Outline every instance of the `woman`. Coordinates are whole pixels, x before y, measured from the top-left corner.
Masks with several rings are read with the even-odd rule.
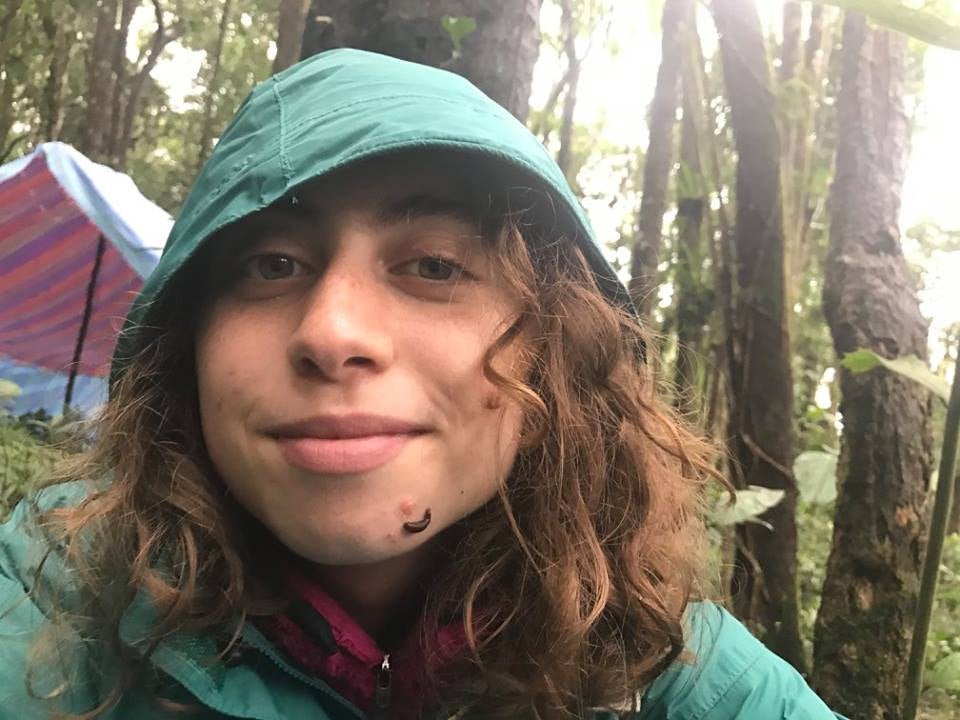
[[[111,390],[93,450],[60,471],[61,480],[18,509],[0,532],[0,716],[22,718],[61,712],[83,717],[377,718],[833,718],[801,678],[717,606],[692,600],[702,594],[700,491],[712,474],[710,450],[658,401],[640,327],[561,173],[531,133],[467,82],[443,71],[358,51],[338,50],[313,58],[265,82],[244,102],[187,199],[159,266],[135,301],[115,353]]]

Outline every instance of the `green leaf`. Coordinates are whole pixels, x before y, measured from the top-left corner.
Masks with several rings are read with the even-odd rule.
[[[732,505],[722,504],[711,512],[711,518],[717,525],[732,525],[747,522],[756,522],[769,527],[769,525],[757,517],[781,501],[784,495],[784,491],[751,485],[744,489],[736,490],[736,501]]]
[[[954,652],[939,660],[927,673],[925,679],[925,685],[948,690],[960,691],[960,653]]]
[[[477,26],[475,18],[464,16],[444,16],[441,20],[441,25],[449,35],[454,46],[454,53],[459,55],[463,38],[475,31]]]
[[[846,9],[860,12],[879,25],[905,34],[927,43],[955,50],[960,50],[960,26],[928,10],[912,7],[896,0],[820,0],[824,4],[830,4]]]
[[[946,380],[932,372],[925,362],[916,356],[905,356],[891,360],[882,357],[870,350],[861,348],[854,352],[846,354],[841,362],[842,365],[856,374],[870,370],[880,365],[923,386],[945,402],[948,402],[950,388]]]
[[[837,495],[837,488],[836,477],[838,454],[834,451],[807,451],[799,454],[794,463],[793,469],[800,494],[804,501],[811,504],[825,504],[833,502]]]
[[[845,354],[840,364],[854,373],[857,374],[871,370],[881,364],[881,358],[874,351],[863,349],[857,351]]]

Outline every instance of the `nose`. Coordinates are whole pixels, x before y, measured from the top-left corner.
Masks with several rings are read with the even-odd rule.
[[[394,342],[389,330],[391,321],[385,310],[378,282],[373,272],[334,261],[326,268],[308,294],[304,296],[298,323],[289,340],[288,356],[297,374],[306,377],[316,377],[328,381],[342,381],[358,373],[376,373],[388,367],[394,357]]]

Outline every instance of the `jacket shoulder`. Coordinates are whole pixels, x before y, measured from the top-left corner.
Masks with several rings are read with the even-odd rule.
[[[691,605],[686,616],[687,636],[685,644],[691,659],[677,661],[647,689],[641,705],[640,720],[744,720],[761,717],[769,720],[834,720],[838,718],[810,688],[800,674],[789,664],[769,650],[726,610],[712,603],[702,602]]]
[[[40,536],[34,521],[36,513],[64,507],[79,505],[92,489],[88,484],[78,481],[55,484],[31,493],[17,504],[7,519],[0,523],[0,577],[5,577],[19,582],[26,590],[30,589],[40,563],[44,559],[49,546]],[[44,580],[56,582],[61,579],[62,571],[51,567],[49,573],[45,567]]]
[[[50,717],[51,706],[33,699],[26,683],[28,662],[34,645],[48,618],[31,594],[34,579],[48,548],[31,528],[32,516],[37,509],[46,510],[78,502],[86,494],[78,482],[50,487],[19,503],[6,521],[0,524],[0,718],[16,718],[20,720],[31,720]],[[55,675],[53,668],[40,668],[35,665],[31,667],[34,691],[42,693],[58,686],[65,679]],[[82,678],[72,678],[71,688],[64,700],[71,708],[82,708],[89,705],[88,687]],[[82,657],[73,655],[79,651],[78,644],[70,643],[61,654],[59,644],[56,650],[60,659],[70,652],[68,665],[77,670],[86,667]],[[64,584],[53,562],[43,567],[43,580]]]

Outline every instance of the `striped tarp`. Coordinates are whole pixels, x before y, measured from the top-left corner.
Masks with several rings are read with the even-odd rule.
[[[24,390],[13,408],[15,413],[43,407],[52,413],[60,411],[85,313],[87,317],[72,403],[88,410],[104,399],[104,383],[117,334],[126,313],[146,274],[154,267],[172,220],[140,194],[128,177],[91,162],[68,146],[53,143],[41,145],[33,154],[0,168],[0,378],[11,380]]]

